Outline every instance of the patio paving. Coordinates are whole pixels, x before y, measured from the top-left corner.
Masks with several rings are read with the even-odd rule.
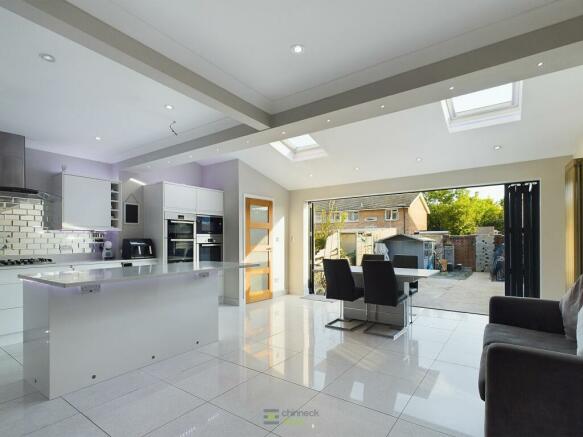
[[[413,306],[419,307],[484,314],[488,315],[489,301],[491,296],[504,296],[504,282],[491,282],[489,273],[481,272],[475,272],[466,279],[454,279],[442,277],[438,278],[434,277],[419,280],[419,292],[413,296]]]

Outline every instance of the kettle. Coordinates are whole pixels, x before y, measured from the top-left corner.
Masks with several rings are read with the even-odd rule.
[[[103,245],[102,255],[102,259],[105,260],[110,260],[114,258],[113,253],[112,246],[112,242],[110,241],[105,241]]]

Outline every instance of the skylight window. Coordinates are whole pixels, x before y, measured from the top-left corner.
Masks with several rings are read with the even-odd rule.
[[[449,131],[454,132],[489,126],[521,120],[522,82],[514,82],[452,98],[442,101],[442,107]]]
[[[319,158],[327,155],[326,151],[308,134],[290,138],[284,140],[270,143],[271,146],[287,158],[294,161],[300,161]]]

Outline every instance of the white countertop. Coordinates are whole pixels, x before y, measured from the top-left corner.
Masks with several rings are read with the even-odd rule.
[[[100,284],[110,282],[116,282],[136,280],[141,280],[166,276],[174,276],[205,272],[232,269],[236,269],[256,266],[256,264],[250,264],[227,262],[199,262],[197,263],[184,263],[160,264],[141,266],[108,268],[77,271],[53,272],[49,272],[33,274],[19,274],[18,278],[28,281],[32,281],[49,285],[64,288]]]
[[[81,265],[95,265],[111,263],[134,262],[147,261],[153,263],[159,263],[158,259],[154,258],[141,258],[132,260],[116,259],[104,260],[100,259],[90,260],[85,259],[77,261],[73,260],[67,261],[58,261],[51,263],[28,264],[20,265],[16,265],[0,266],[0,270],[23,269],[37,269],[45,267],[53,268],[54,267],[67,267]]]

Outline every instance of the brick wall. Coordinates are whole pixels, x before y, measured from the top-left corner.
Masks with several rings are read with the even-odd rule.
[[[98,234],[88,231],[48,231],[43,229],[45,222],[45,209],[41,200],[35,199],[25,199],[0,196],[0,256],[44,256],[54,254],[72,254],[91,253]]]

